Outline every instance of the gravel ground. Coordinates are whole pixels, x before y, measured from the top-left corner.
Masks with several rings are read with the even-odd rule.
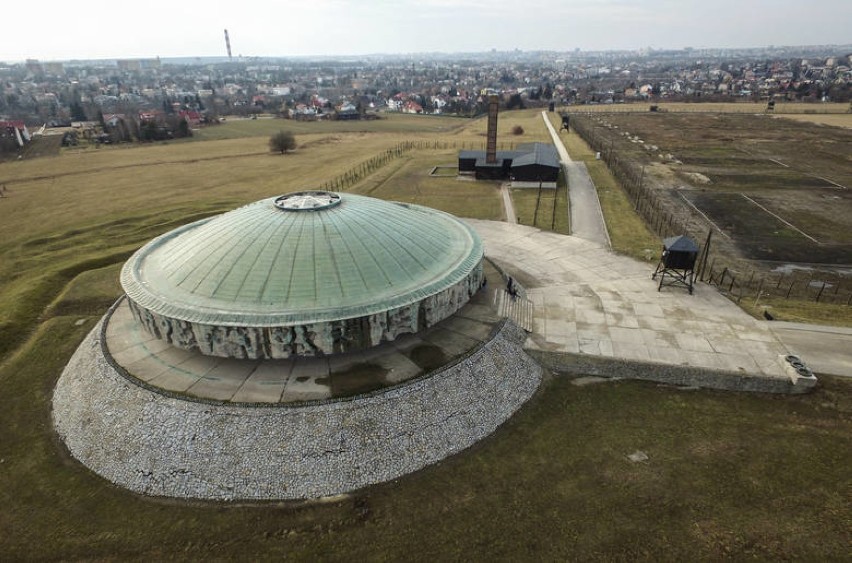
[[[116,484],[145,495],[219,500],[315,498],[343,493],[371,484],[391,480],[439,461],[470,446],[490,434],[532,396],[541,382],[542,370],[521,348],[526,334],[509,321],[494,336],[466,358],[440,371],[379,393],[325,403],[296,406],[250,407],[181,400],[139,387],[117,373],[106,359],[100,341],[100,322],[76,351],[57,383],[53,400],[54,427],[74,457],[98,474]]]

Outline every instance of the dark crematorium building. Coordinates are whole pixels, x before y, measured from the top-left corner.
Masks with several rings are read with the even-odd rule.
[[[560,167],[559,157],[554,145],[543,143],[529,143],[520,145],[513,151],[497,151],[498,96],[489,95],[488,100],[488,114],[486,151],[460,150],[458,161],[459,175],[474,175],[476,179],[491,180],[500,180],[511,179],[513,187],[539,187],[556,188]]]
[[[459,174],[472,174],[478,179],[495,180],[510,179],[515,183],[534,183],[537,188],[540,182],[543,187],[556,187],[560,166],[557,150],[551,145],[543,143],[526,143],[518,146],[515,150],[503,151],[496,151],[496,157],[495,162],[487,162],[486,151],[464,150],[459,153],[458,164]]]

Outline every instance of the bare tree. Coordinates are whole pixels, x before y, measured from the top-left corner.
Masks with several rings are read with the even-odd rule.
[[[282,130],[272,136],[269,141],[270,150],[274,152],[278,152],[281,154],[285,154],[288,150],[292,150],[296,148],[296,141],[292,131],[284,131]]]

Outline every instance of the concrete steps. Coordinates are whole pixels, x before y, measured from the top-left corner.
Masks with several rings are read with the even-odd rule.
[[[533,332],[534,303],[520,292],[513,298],[504,288],[494,292],[494,305],[496,310],[500,316],[507,317],[511,319],[519,326],[528,332]]]

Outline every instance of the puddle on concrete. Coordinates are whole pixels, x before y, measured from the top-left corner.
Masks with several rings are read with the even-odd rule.
[[[369,363],[361,363],[350,366],[343,372],[334,373],[330,374],[331,392],[333,397],[344,397],[372,391],[387,386],[385,375],[389,371],[380,365]]]
[[[448,359],[443,349],[437,346],[429,344],[415,346],[409,353],[409,359],[426,372],[439,368],[447,363]]]

